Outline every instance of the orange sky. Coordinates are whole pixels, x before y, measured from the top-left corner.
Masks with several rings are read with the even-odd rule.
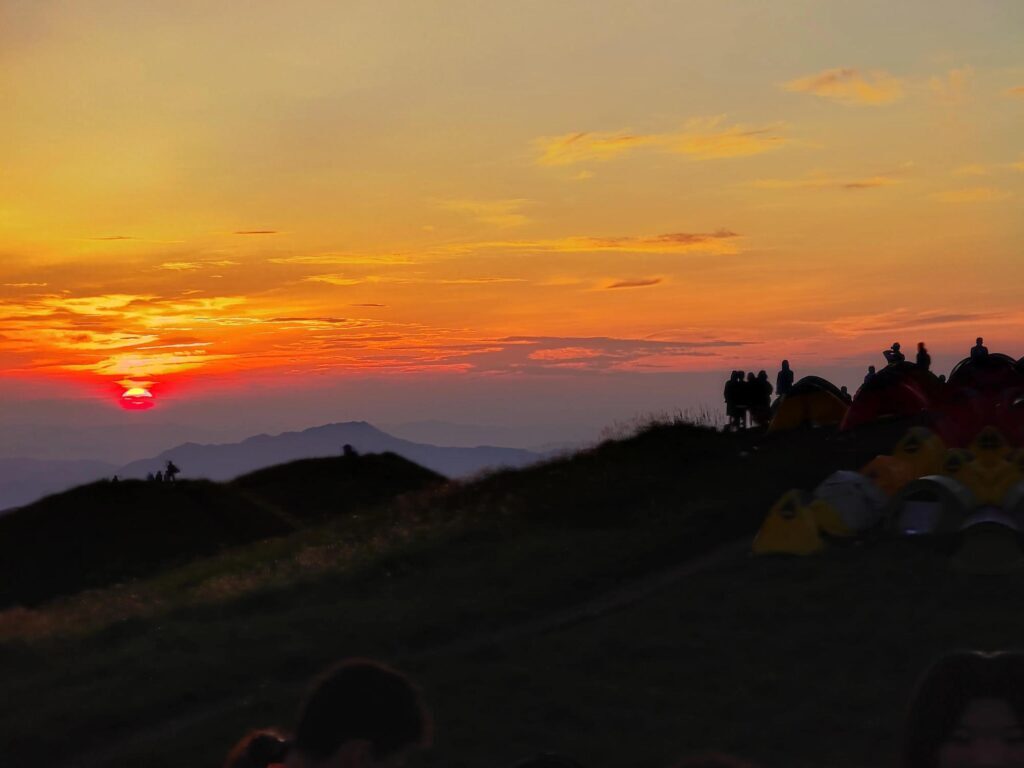
[[[24,381],[72,380],[97,393],[119,381],[123,387],[279,380],[298,387],[316,375],[454,373],[512,374],[717,370],[771,365],[785,355],[803,366],[877,361],[883,345],[927,340],[935,353],[957,354],[983,334],[993,348],[1020,355],[1024,161],[1024,6],[1015,2],[822,3],[818,2],[449,2],[146,3],[100,0],[92,3],[6,2],[0,10],[0,355],[7,377]]]

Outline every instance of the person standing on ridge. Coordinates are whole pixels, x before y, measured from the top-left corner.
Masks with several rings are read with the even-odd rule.
[[[930,371],[931,357],[926,348],[924,342],[919,342],[917,348],[916,363],[918,367],[926,371]]]
[[[987,347],[984,346],[982,337],[977,337],[975,346],[970,350],[970,357],[972,361],[985,360],[989,353]]]
[[[889,366],[892,365],[906,361],[905,360],[905,355],[900,350],[900,345],[898,341],[892,344],[890,349],[883,351],[883,354]]]
[[[781,370],[778,372],[777,377],[775,392],[778,397],[782,397],[788,394],[792,388],[794,381],[794,373],[790,367],[788,359],[781,362]]]
[[[868,367],[868,371],[864,378],[864,384],[870,383],[875,377],[877,375],[875,366],[872,365]]]

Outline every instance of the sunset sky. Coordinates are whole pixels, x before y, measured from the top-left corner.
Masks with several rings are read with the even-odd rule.
[[[720,391],[719,371],[776,366],[786,356],[800,372],[866,368],[893,341],[927,341],[938,362],[952,363],[982,334],[993,350],[1024,355],[1024,215],[1024,3],[951,0],[891,2],[709,2],[270,1],[6,0],[0,4],[0,348],[4,420],[35,403],[69,398],[107,414],[128,387],[152,391],[159,407],[130,416],[151,419],[165,405],[214,422],[226,402],[262,392],[261,408],[286,410],[305,397],[302,420],[322,424],[339,414],[314,407],[344,398],[347,417],[361,417],[359,398],[387,390],[364,413],[457,417],[464,398],[475,397],[472,419],[486,419],[489,391],[509,421],[509,398],[536,399],[554,391],[593,391],[593,410],[610,397],[623,414],[652,390]],[[424,388],[431,407],[413,405]]]

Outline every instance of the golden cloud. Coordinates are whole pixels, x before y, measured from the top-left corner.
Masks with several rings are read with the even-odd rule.
[[[934,194],[932,198],[941,202],[950,203],[971,203],[994,202],[1009,199],[1012,195],[1009,191],[991,187],[974,187],[947,191]]]
[[[855,69],[849,68],[836,68],[787,82],[783,87],[790,92],[807,93],[846,104],[878,106],[895,102],[903,98],[903,87],[898,79],[883,71],[873,71],[866,75]]]
[[[644,134],[586,132],[539,138],[535,143],[540,153],[538,160],[539,165],[555,166],[594,161],[607,161],[638,149],[647,148],[704,159],[718,159],[754,155],[780,148],[788,141],[780,135],[777,126],[753,127],[738,125],[726,126],[722,116],[689,120],[678,133]]]
[[[637,288],[654,286],[660,284],[664,279],[660,277],[654,278],[616,281],[604,287],[607,289]]]
[[[390,264],[407,265],[416,263],[412,258],[402,255],[369,255],[347,254],[323,254],[319,255],[302,255],[268,258],[269,263],[319,266],[342,265],[367,265]]]
[[[1007,90],[1008,95],[1015,97],[1019,97],[1024,98],[1024,86],[1017,86],[1011,88]]]
[[[437,205],[443,209],[470,216],[481,223],[501,228],[510,228],[525,225],[529,220],[526,216],[519,211],[531,201],[524,199],[483,200],[459,199],[437,201]]]
[[[931,77],[928,83],[929,90],[936,99],[943,103],[951,105],[962,102],[967,94],[973,74],[973,69],[969,66],[950,70],[945,77]]]
[[[739,251],[735,241],[740,236],[736,233],[725,229],[709,233],[672,233],[650,236],[621,236],[611,237],[575,236],[553,239],[526,241],[494,241],[459,246],[460,252],[480,250],[516,250],[540,252],[573,253],[604,252],[653,253],[667,254],[695,252],[726,253],[731,254]]]
[[[841,178],[825,176],[813,176],[797,179],[762,179],[751,182],[750,186],[763,189],[814,189],[831,188],[853,190],[875,188],[899,184],[903,181],[884,174],[860,178]]]

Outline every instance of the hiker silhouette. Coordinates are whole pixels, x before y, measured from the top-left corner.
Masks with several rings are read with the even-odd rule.
[[[898,341],[892,344],[890,349],[886,350],[882,353],[886,360],[888,365],[891,365],[905,361],[905,355],[900,350],[900,345]]]
[[[752,392],[751,413],[752,421],[760,425],[765,425],[771,420],[771,400],[773,389],[765,370],[761,370],[751,384]]]
[[[982,337],[977,337],[975,346],[970,349],[970,359],[973,361],[983,360],[987,358],[989,354],[988,348],[984,345]]]
[[[170,460],[167,462],[164,474],[165,478],[168,482],[174,482],[176,477],[180,472],[180,469]]]
[[[778,397],[782,397],[789,393],[792,388],[794,381],[794,372],[790,367],[789,360],[782,360],[781,365],[781,369],[777,375],[775,393]]]
[[[740,405],[741,390],[743,385],[743,371],[734,370],[725,385],[724,394],[729,429],[742,429],[745,425],[746,411]]]
[[[919,342],[917,346],[916,364],[920,368],[926,371],[930,371],[931,361],[931,357],[926,348],[924,342]]]
[[[870,383],[875,377],[877,375],[875,366],[869,365],[867,373],[864,378],[864,384]]]

